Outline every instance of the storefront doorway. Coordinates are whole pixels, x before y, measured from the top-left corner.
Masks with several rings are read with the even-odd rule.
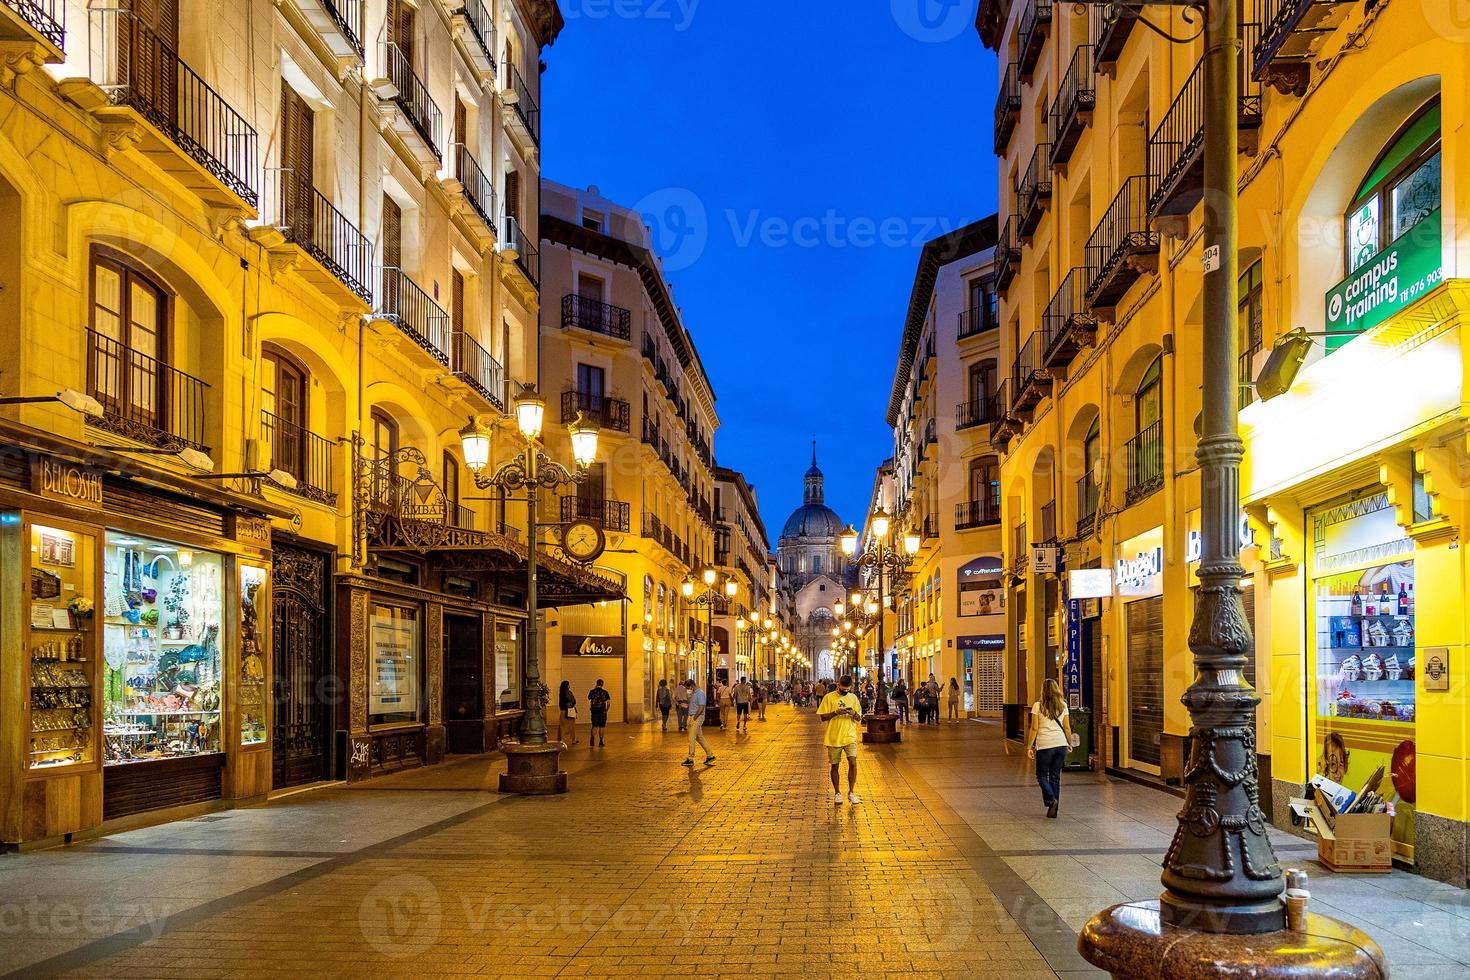
[[[1128,698],[1129,712],[1128,753],[1130,762],[1158,768],[1161,761],[1160,743],[1163,730],[1164,712],[1164,689],[1163,678],[1164,662],[1163,597],[1159,596],[1130,602],[1125,607],[1128,650]]]
[[[332,678],[327,635],[326,588],[329,571],[326,554],[276,542],[271,592],[274,659],[273,786],[278,789],[321,781],[330,777],[331,719],[329,697],[337,687]]]
[[[478,754],[488,750],[484,704],[484,674],[483,623],[480,616],[445,614],[445,651],[443,709],[447,749],[450,754]]]

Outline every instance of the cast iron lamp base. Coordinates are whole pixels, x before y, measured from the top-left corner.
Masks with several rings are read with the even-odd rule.
[[[880,744],[897,743],[901,741],[901,735],[896,726],[898,716],[891,713],[883,714],[869,714],[865,719],[865,730],[862,736],[863,744]]]
[[[568,773],[559,769],[559,754],[566,749],[565,743],[558,741],[528,745],[508,740],[500,743],[498,749],[506,755],[507,771],[499,776],[499,792],[523,795],[552,795],[568,792]]]
[[[1119,980],[1204,980],[1208,978],[1247,978],[1265,980],[1385,980],[1390,974],[1382,951],[1364,932],[1332,918],[1308,913],[1304,931],[1284,930],[1243,935],[1208,932],[1169,924],[1161,918],[1159,901],[1120,904],[1095,915],[1085,926],[1078,940],[1078,952],[1089,962]]]

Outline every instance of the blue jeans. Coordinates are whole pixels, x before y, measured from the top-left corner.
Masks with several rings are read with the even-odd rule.
[[[1066,746],[1037,750],[1035,759],[1037,780],[1041,788],[1044,804],[1048,806],[1059,800],[1061,787],[1061,775],[1067,750]]]

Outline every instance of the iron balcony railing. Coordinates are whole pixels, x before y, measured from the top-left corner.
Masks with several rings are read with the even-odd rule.
[[[1335,27],[1341,12],[1357,0],[1250,0],[1252,7],[1241,19],[1254,22],[1259,28],[1254,37],[1245,38],[1246,65],[1241,78],[1263,79],[1272,63],[1278,59],[1296,62],[1310,61],[1314,39]]]
[[[1159,421],[1146,427],[1126,444],[1128,472],[1127,501],[1131,504],[1148,496],[1162,486],[1164,475],[1163,422]]]
[[[506,63],[508,86],[515,95],[514,110],[530,134],[533,143],[540,145],[540,109],[532,95],[529,87],[515,65]]]
[[[1043,314],[1042,325],[1043,336],[1042,363],[1048,367],[1066,366],[1080,349],[1094,339],[1098,320],[1091,312],[1086,302],[1084,291],[1088,276],[1085,268],[1077,267],[1070,270],[1050,300]]]
[[[1148,171],[1153,182],[1149,206],[1150,216],[1188,214],[1203,196],[1204,86],[1204,63],[1203,59],[1191,73],[1169,109],[1148,140]],[[1239,128],[1243,134],[1254,132],[1261,124],[1263,101],[1261,84],[1250,77],[1245,68],[1248,56],[1242,52],[1240,78],[1241,92],[1238,105]],[[1245,42],[1243,50],[1248,52],[1261,35],[1259,23],[1243,23],[1240,34]]]
[[[642,350],[642,355],[644,360],[648,362],[651,366],[656,364],[657,360],[657,355],[655,343],[651,334],[646,333],[643,335]]]
[[[493,216],[498,213],[497,198],[493,182],[485,174],[468,147],[463,143],[454,144],[457,178],[462,186],[464,197],[491,232],[498,235],[497,225]]]
[[[955,525],[957,530],[963,530],[999,524],[1001,520],[1001,512],[998,500],[990,496],[984,499],[961,502],[956,505]]]
[[[442,124],[442,115],[439,108],[430,96],[427,87],[416,73],[407,54],[395,43],[389,42],[386,46],[386,52],[389,80],[397,91],[394,100],[411,126],[425,142],[436,159],[442,160],[441,142]]]
[[[65,16],[66,4],[65,0],[0,0],[0,5],[6,6],[12,9],[34,30],[57,48],[64,48],[65,32]]]
[[[564,294],[562,302],[562,328],[574,327],[621,340],[629,340],[631,335],[631,315],[629,310],[573,293]]]
[[[473,530],[475,526],[475,514],[471,508],[462,504],[447,501],[446,512],[446,523],[452,527],[468,530]]]
[[[994,113],[994,152],[996,156],[1003,156],[1017,124],[1022,106],[1022,90],[1018,66],[1016,62],[1010,62],[1001,80]]]
[[[268,411],[262,411],[262,436],[269,446],[271,467],[288,473],[296,479],[296,487],[276,486],[286,492],[329,505],[335,505],[337,497],[333,481],[333,458],[336,444],[298,423],[290,421]]]
[[[1042,368],[1040,357],[1042,335],[1040,331],[1031,333],[1021,347],[1013,364],[1011,383],[1014,401],[1012,407],[1019,411],[1025,411],[1035,406],[1050,389],[1051,385],[1050,375]]]
[[[1098,484],[1089,473],[1076,482],[1077,530],[1077,535],[1088,535],[1094,529],[1100,496]]]
[[[450,365],[451,317],[398,267],[383,267],[382,293],[378,298],[377,316],[395,322],[399,329],[432,356],[446,366]]]
[[[497,408],[504,409],[504,374],[502,365],[480,344],[470,335],[463,331],[455,331],[453,335],[454,358],[453,362],[455,375],[472,387]]]
[[[982,305],[971,308],[958,314],[959,321],[957,339],[965,339],[999,327],[998,298],[995,293],[986,291]]]
[[[1044,542],[1053,542],[1057,540],[1056,503],[1052,500],[1042,505],[1039,509],[1039,520],[1040,540]]]
[[[1055,169],[1066,165],[1095,107],[1096,99],[1092,51],[1092,45],[1082,45],[1076,49],[1059,86],[1057,97],[1052,107],[1049,122],[1049,135],[1052,146],[1050,165]]]
[[[506,240],[516,252],[515,262],[534,287],[539,291],[539,250],[526,232],[519,220],[511,217],[506,217]]]
[[[923,441],[921,449],[928,449],[926,448],[937,443],[937,423],[935,419],[928,419],[924,430]]]
[[[1024,521],[1015,526],[1012,535],[1012,568],[1017,571],[1023,571],[1029,566],[1031,544],[1027,525]]]
[[[1150,177],[1139,175],[1127,179],[1093,232],[1086,247],[1086,262],[1091,276],[1086,289],[1088,302],[1094,306],[1111,307],[1143,273],[1138,260],[1144,256],[1157,256],[1160,246],[1160,235],[1149,222]]]
[[[87,391],[103,406],[103,415],[88,418],[88,424],[160,448],[187,446],[204,451],[205,407],[205,382],[95,330],[88,329]]]
[[[1038,62],[1045,43],[1052,17],[1053,0],[1032,0],[1024,5],[1018,37],[1018,70],[1023,81],[1029,79]]]
[[[642,531],[641,536],[655,541],[661,544],[665,543],[666,530],[661,520],[657,515],[645,512],[642,517]]]
[[[355,294],[365,301],[371,301],[370,277],[372,265],[372,245],[365,236],[313,186],[288,167],[274,171],[277,176],[276,223],[286,240],[302,249]]]
[[[577,520],[585,520],[598,524],[608,531],[628,533],[630,529],[630,505],[626,502],[600,498],[593,498],[571,495],[560,498],[561,521],[565,523]]]
[[[985,424],[991,421],[991,407],[989,399],[984,399],[959,403],[956,408],[956,429],[966,429]]]
[[[92,80],[104,90],[113,104],[132,108],[250,208],[258,207],[257,133],[235,109],[184,62],[173,49],[126,9],[97,9],[90,12],[92,33],[97,42],[90,51]]]
[[[1039,224],[1044,210],[1052,191],[1052,172],[1050,168],[1051,147],[1049,143],[1042,143],[1037,145],[1024,171],[1019,175],[1016,193],[1020,223],[1018,228],[1019,238],[1023,241],[1028,240]]]
[[[596,394],[574,390],[569,390],[562,393],[561,414],[563,423],[571,423],[581,414],[602,428],[625,433],[630,431],[631,406],[627,401]]]
[[[1136,23],[1137,16],[1117,5],[1093,4],[1091,8],[1091,34],[1094,50],[1094,65],[1096,70],[1105,70],[1117,62]]]
[[[462,8],[470,33],[488,61],[492,72],[496,71],[496,29],[492,15],[481,0],[463,0]]]
[[[1018,219],[1016,215],[1010,215],[1000,230],[994,252],[993,283],[995,291],[999,294],[1005,294],[1019,269],[1021,256]]]
[[[939,523],[937,517],[933,515],[929,515],[924,517],[920,524],[921,540],[930,540],[938,538],[939,534]]]
[[[336,25],[360,57],[365,53],[361,31],[363,20],[363,0],[319,0]]]

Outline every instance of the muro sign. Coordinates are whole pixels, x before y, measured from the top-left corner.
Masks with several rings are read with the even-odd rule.
[[[1368,264],[1358,270],[1326,295],[1326,332],[1343,336],[1326,338],[1329,351],[1339,348],[1356,336],[1378,325],[1443,281],[1441,211],[1436,209],[1393,243]]]

